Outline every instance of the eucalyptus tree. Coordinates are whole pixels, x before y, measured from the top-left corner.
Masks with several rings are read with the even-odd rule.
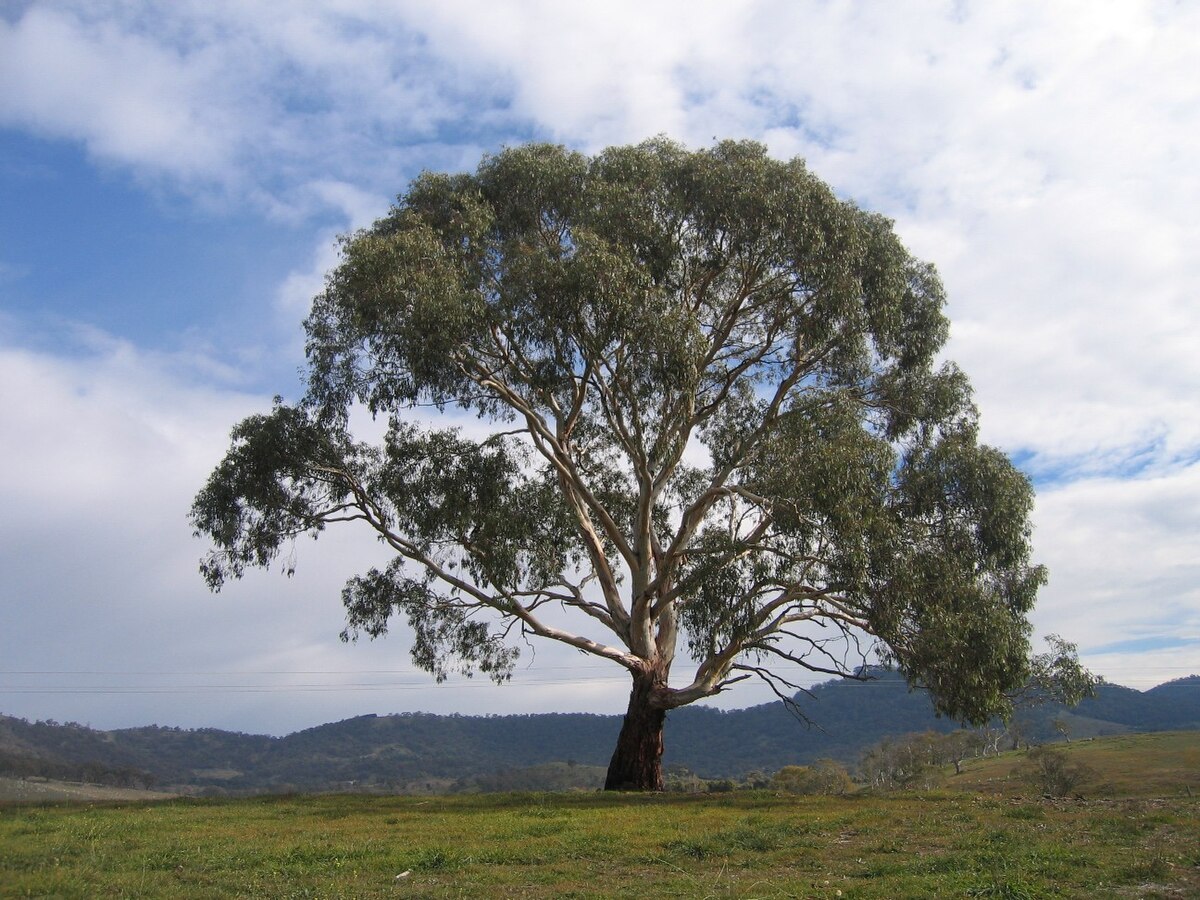
[[[543,143],[516,147],[484,158],[474,174],[422,174],[375,225],[342,238],[340,260],[307,317],[307,395],[236,425],[229,450],[193,503],[192,524],[213,543],[200,568],[213,590],[252,566],[268,566],[298,535],[353,521],[395,554],[387,566],[351,577],[342,593],[348,622],[343,638],[384,635],[395,614],[408,620],[414,661],[440,680],[453,670],[507,680],[523,640],[554,640],[624,668],[633,679],[628,710],[609,769],[607,788],[659,789],[665,713],[758,676],[787,698],[805,672],[846,675],[872,650],[930,691],[943,713],[980,723],[999,713],[1028,672],[1028,614],[1044,576],[1029,560],[1031,486],[999,451],[980,445],[968,381],[954,365],[935,362],[947,336],[943,289],[934,269],[910,256],[886,219],[840,200],[798,160],[777,161],[755,142],[723,142],[696,153],[662,139],[587,156]],[[461,408],[493,423],[484,439],[432,425],[416,407]],[[347,420],[356,406],[387,420],[387,436],[375,445],[355,439]]]

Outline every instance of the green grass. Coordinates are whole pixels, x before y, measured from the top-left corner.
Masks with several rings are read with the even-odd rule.
[[[1008,774],[1021,762],[1020,754],[980,762],[937,793],[808,797],[759,792],[710,795],[500,794],[447,797],[378,797],[351,795],[60,805],[0,804],[0,897],[363,897],[634,897],[1055,898],[1200,896],[1200,792],[1193,787],[1195,733],[1183,736],[1146,735],[1072,744],[1068,753],[1083,755],[1098,774],[1085,800],[1045,800]]]
[[[934,794],[805,798],[759,793],[713,796],[491,795],[445,798],[383,798],[355,795],[84,806],[12,806],[0,809],[0,897],[453,897],[464,896],[541,897],[837,897],[996,897],[1195,896],[1200,888],[1200,802],[1184,798],[1091,803],[1008,800],[943,792]]]
[[[1052,745],[1067,753],[1071,761],[1087,766],[1094,774],[1079,786],[1078,793],[1093,798],[1200,796],[1200,731],[1121,735]],[[1031,791],[1019,772],[1027,753],[1020,751],[965,762],[962,775],[951,775],[946,782],[948,787],[970,791],[983,791],[1019,795]]]

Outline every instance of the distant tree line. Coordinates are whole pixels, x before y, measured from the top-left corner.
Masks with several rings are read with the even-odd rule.
[[[72,763],[26,755],[0,750],[0,776],[26,778],[34,777],[128,788],[149,789],[158,782],[152,773],[129,767],[110,767],[98,762]]]
[[[619,717],[583,714],[555,714],[481,717],[416,714],[362,716],[279,737],[153,726],[105,732],[74,723],[35,722],[0,715],[0,752],[8,755],[8,774],[116,781],[134,771],[153,778],[158,789],[196,793],[227,794],[323,790],[419,793],[448,790],[483,790],[537,776],[515,774],[518,770],[575,760],[578,769],[604,765],[607,749],[620,727]],[[864,755],[875,754],[880,785],[925,778],[912,760],[940,758],[947,767],[956,762],[954,747],[912,750],[905,765],[887,761],[888,755],[899,758],[905,735],[933,733],[967,743],[965,759],[1034,744],[1133,731],[1200,728],[1200,678],[1180,679],[1143,692],[1105,683],[1071,712],[1053,702],[1023,710],[1006,727],[996,721],[966,737],[945,718],[937,719],[926,695],[910,691],[899,674],[875,669],[868,682],[830,682],[795,697],[802,713],[820,727],[804,727],[777,702],[730,712],[695,706],[674,711],[667,722],[670,744],[664,775],[668,790],[732,789],[743,786],[769,790],[777,773],[788,766],[812,766],[820,759],[832,759],[860,778]],[[532,780],[516,790],[547,788]],[[887,740],[888,754],[872,749]],[[890,767],[899,777],[883,778]]]

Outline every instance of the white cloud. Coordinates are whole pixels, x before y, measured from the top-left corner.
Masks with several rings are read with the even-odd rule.
[[[230,661],[253,656],[274,638],[286,642],[314,629],[312,616],[272,591],[261,590],[253,604],[234,596],[208,597],[195,568],[202,548],[192,539],[186,517],[191,498],[224,450],[229,426],[262,403],[262,399],[188,385],[190,361],[144,355],[123,342],[94,340],[86,354],[71,359],[0,347],[0,418],[6,425],[0,432],[0,501],[7,513],[0,524],[5,601],[0,607],[0,653],[5,671],[203,672],[230,668]],[[59,718],[112,723],[130,701],[126,696],[11,694],[0,689],[0,708],[19,715],[30,702],[38,709],[65,708],[74,712],[45,713]],[[4,687],[30,685],[30,679],[0,674]],[[63,681],[38,676],[31,682],[44,688]],[[143,678],[132,683],[156,687],[161,680]],[[165,706],[158,704],[159,721],[171,721]],[[286,618],[289,624],[282,637],[276,623]],[[63,676],[77,686],[82,678]]]
[[[382,5],[289,4],[283,7],[229,3],[183,2],[157,7],[89,2],[35,3],[10,23],[0,17],[0,125],[27,129],[42,136],[81,141],[95,159],[129,168],[140,178],[164,182],[207,200],[249,201],[277,215],[297,215],[297,193],[320,197],[313,185],[358,182],[357,191],[393,190],[422,166],[456,165],[480,151],[472,135],[487,127],[493,113],[468,104],[492,101],[496,86],[462,81],[453,62],[429,54],[420,35]],[[346,197],[325,197],[339,211]],[[441,134],[443,128],[454,132],[449,142]]]
[[[1093,478],[1043,491],[1038,498],[1035,537],[1039,560],[1049,566],[1051,577],[1034,618],[1043,633],[1059,633],[1080,645],[1081,655],[1103,675],[1120,683],[1123,676],[1141,687],[1200,671],[1200,643],[1135,653],[1106,651],[1112,645],[1130,641],[1154,642],[1169,639],[1200,639],[1200,560],[1196,555],[1196,540],[1200,530],[1200,462],[1133,479]]]
[[[229,163],[234,129],[219,106],[200,106],[193,101],[213,75],[212,60],[185,56],[148,37],[123,31],[108,21],[84,23],[70,15],[36,5],[14,24],[0,24],[0,122],[27,127],[49,136],[84,140],[98,157],[157,168],[166,167],[184,177],[213,171]]]

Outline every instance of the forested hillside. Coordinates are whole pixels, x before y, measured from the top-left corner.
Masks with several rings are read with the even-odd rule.
[[[104,732],[80,726],[0,717],[0,774],[30,775],[219,792],[299,790],[445,790],[455,784],[504,784],[503,772],[556,762],[603,767],[621,724],[618,716],[555,713],[535,715],[478,717],[409,713],[358,717],[278,737],[206,729],[188,730],[153,726]],[[694,706],[673,711],[668,718],[666,763],[711,778],[735,777],[754,770],[768,772],[827,756],[853,765],[864,749],[886,736],[924,730],[951,731],[956,723],[936,717],[926,694],[910,691],[895,673],[874,670],[870,681],[831,681],[795,698],[803,721],[779,702],[729,712]],[[1107,684],[1070,714],[1060,707],[1049,706],[1023,712],[1018,720],[1022,739],[1036,741],[1056,739],[1065,731],[1083,736],[1120,732],[1200,728],[1200,677],[1192,676],[1142,692]]]

